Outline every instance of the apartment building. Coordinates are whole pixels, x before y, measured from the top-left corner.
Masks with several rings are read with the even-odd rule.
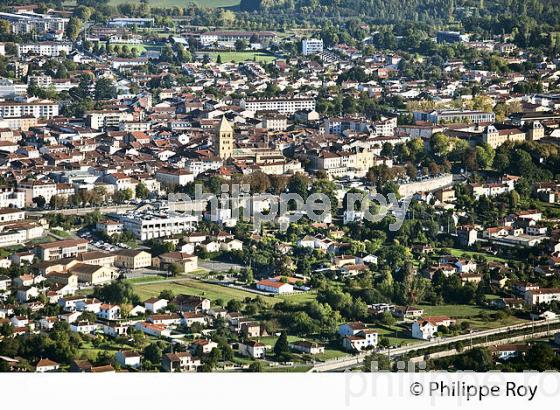
[[[25,197],[24,202],[26,206],[33,206],[33,198],[43,197],[48,204],[52,197],[57,194],[57,187],[56,183],[48,181],[28,181],[26,182],[21,182],[18,187],[18,190],[24,193]]]
[[[297,111],[306,110],[315,110],[315,98],[297,97],[293,97],[291,98],[286,98],[254,99],[250,98],[241,100],[240,105],[242,109],[255,112],[258,111],[276,111],[282,114],[292,114]]]
[[[445,123],[449,124],[456,123],[493,123],[495,120],[495,115],[493,112],[489,112],[466,110],[436,110],[429,112],[413,112],[414,120],[417,121],[430,122],[434,124],[438,124]]]
[[[125,111],[117,111],[103,110],[101,111],[91,111],[86,113],[86,125],[91,128],[97,130],[107,128],[119,128],[122,122],[133,121],[132,114]]]
[[[371,167],[374,166],[376,161],[375,156],[371,151],[358,149],[354,151],[342,152],[337,153],[329,151],[323,151],[315,155],[309,156],[312,168],[317,171],[321,170],[326,172],[331,177],[341,177],[346,175],[350,172],[353,172],[357,175],[364,176]]]
[[[560,288],[542,288],[529,290],[525,293],[525,302],[530,306],[541,304],[548,304],[554,301],[560,301]]]
[[[0,117],[4,118],[21,117],[31,116],[37,118],[44,118],[49,119],[59,115],[59,107],[58,103],[46,100],[41,101],[21,102],[10,101],[8,102],[0,102]]]
[[[525,132],[517,128],[497,129],[494,125],[486,126],[482,135],[482,141],[490,146],[495,149],[496,148],[508,141],[519,142],[525,141],[526,137]]]
[[[186,170],[184,169],[178,169],[166,168],[157,171],[155,175],[156,180],[161,183],[165,185],[174,186],[184,186],[189,183],[194,181],[194,175]]]
[[[71,43],[56,42],[52,42],[48,41],[50,42],[46,42],[23,44],[16,44],[18,58],[25,55],[31,54],[49,57],[59,57],[63,52],[67,55],[71,53],[72,49]]]
[[[200,34],[199,41],[203,47],[218,45],[224,47],[231,47],[235,46],[236,41],[243,41],[247,43],[257,42],[262,43],[272,41],[277,38],[274,32],[263,31],[259,32],[243,31],[210,31]]]
[[[323,52],[323,40],[321,39],[303,39],[302,42],[302,51],[303,55],[307,56],[308,55],[315,54]]]
[[[217,157],[212,158],[207,158],[191,159],[187,160],[185,164],[185,168],[188,172],[192,173],[194,177],[201,173],[208,171],[217,170],[223,165],[223,161]]]
[[[63,33],[67,24],[70,19],[44,14],[40,14],[27,11],[22,11],[24,12],[10,13],[0,12],[0,20],[4,20],[9,22],[11,27],[12,33],[17,34],[29,34],[33,33],[37,34],[58,33]]]
[[[24,208],[25,204],[25,193],[23,192],[16,191],[11,187],[0,187],[0,208]]]
[[[152,257],[150,253],[146,251],[142,250],[126,249],[116,251],[115,256],[115,266],[127,269],[133,270],[143,268],[150,267],[152,263]]]
[[[453,43],[468,42],[469,40],[469,36],[465,34],[461,34],[460,32],[450,31],[438,31],[436,34],[436,39],[438,43]]]
[[[118,216],[123,225],[124,230],[132,233],[137,238],[143,240],[165,237],[194,230],[198,221],[198,217],[191,215],[183,215],[172,212],[153,212],[150,211],[142,213],[130,213]]]
[[[0,208],[0,223],[12,222],[25,220],[25,211],[19,209],[9,208]]]
[[[57,260],[63,258],[75,257],[79,254],[87,252],[89,240],[83,239],[70,239],[68,240],[62,240],[48,243],[38,244],[35,250],[37,255],[41,260],[46,261]]]

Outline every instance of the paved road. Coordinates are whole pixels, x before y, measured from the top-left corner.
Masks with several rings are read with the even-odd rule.
[[[481,331],[473,332],[469,334],[450,337],[418,343],[412,345],[391,349],[389,353],[392,356],[400,356],[415,351],[435,346],[452,344],[461,341],[470,341],[478,338],[495,335],[502,334],[506,337],[508,333],[518,330],[530,329],[534,326],[542,326],[550,323],[550,325],[560,323],[560,319],[553,319],[555,320],[533,322]],[[370,352],[366,352],[355,355],[351,358],[336,360],[331,360],[316,364],[311,371],[315,372],[336,371],[344,370],[359,365]]]
[[[127,211],[135,209],[139,205],[111,205],[113,206],[89,207],[85,208],[65,209],[36,210],[38,209],[25,210],[28,215],[35,215],[39,216],[44,214],[55,213],[59,213],[65,215],[82,215],[93,212],[97,210],[103,214],[114,212],[123,211]]]

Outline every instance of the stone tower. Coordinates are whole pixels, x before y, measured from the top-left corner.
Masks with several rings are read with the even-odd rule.
[[[232,157],[233,153],[233,145],[234,141],[233,132],[233,128],[223,115],[217,130],[214,136],[213,144],[216,155],[222,159],[226,159]]]

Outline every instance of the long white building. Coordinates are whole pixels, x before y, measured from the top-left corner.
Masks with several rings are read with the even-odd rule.
[[[49,42],[32,43],[26,44],[17,44],[17,55],[21,57],[21,56],[29,54],[34,54],[42,56],[52,57],[56,57],[60,56],[62,51],[68,55],[72,50],[72,44],[63,42]]]
[[[155,238],[167,237],[178,234],[194,230],[199,219],[193,215],[184,215],[173,212],[152,212],[148,211],[143,213],[136,212],[132,212],[122,215],[118,215],[119,220],[123,225],[123,229],[132,233],[137,238],[141,240],[147,240]]]
[[[305,110],[315,110],[315,98],[293,97],[294,98],[281,98],[259,99],[247,99],[241,100],[240,105],[243,109],[254,112],[259,111],[275,111],[284,114],[292,114],[298,111]]]
[[[37,118],[44,118],[49,119],[59,115],[59,105],[55,102],[47,100],[38,100],[30,102],[18,102],[12,101],[4,102],[0,102],[0,117],[5,118],[22,117],[31,116]]]
[[[10,22],[11,29],[14,34],[27,34],[31,33],[44,34],[51,32],[56,33],[60,33],[64,32],[66,24],[69,20],[68,18],[59,17],[46,14],[40,14],[27,11],[16,13],[0,13],[0,20],[4,20]]]

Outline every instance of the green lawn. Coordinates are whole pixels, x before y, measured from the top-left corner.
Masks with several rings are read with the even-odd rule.
[[[163,281],[165,277],[154,276],[131,279],[127,281],[131,283],[136,294],[143,300],[156,296],[163,290],[170,290],[175,294],[185,294],[197,296],[203,296],[213,301],[221,298],[226,303],[232,299],[243,301],[248,297],[252,299],[259,296],[258,294],[235,288],[228,287],[206,282],[181,275],[171,282],[154,283],[144,284],[142,282]],[[310,301],[316,299],[316,292],[308,292],[291,296],[286,295],[273,297],[260,295],[265,302],[271,305],[287,300],[298,304]],[[204,275],[206,271],[202,270],[194,272],[198,276]],[[190,277],[193,273],[189,273]]]
[[[486,320],[477,316],[483,313],[488,314],[492,314],[497,312],[496,310],[470,305],[443,305],[439,306],[419,305],[419,307],[424,309],[425,313],[425,316],[437,316],[441,315],[459,319],[457,324],[460,325],[461,322],[466,321],[470,323],[473,330],[482,330],[508,326],[525,322],[525,320],[513,316],[509,316],[503,319],[494,319]]]
[[[301,303],[306,303],[311,301],[316,300],[317,294],[315,291],[309,291],[311,292],[300,293],[292,295],[283,295],[276,297],[278,299],[285,300],[289,302],[300,304]]]
[[[410,336],[410,331],[406,330],[399,326],[395,325],[396,326],[387,326],[374,329],[379,333],[381,337],[388,339],[390,344],[394,346],[401,346],[408,345],[420,342],[420,340],[414,339]]]
[[[464,255],[471,256],[469,257],[481,256],[485,257],[488,261],[501,262],[507,262],[507,260],[502,258],[491,255],[488,254],[483,252],[467,251],[462,249],[452,248],[444,248],[449,250],[450,254],[456,257],[461,257]]]
[[[189,3],[193,3],[199,6],[213,8],[238,6],[241,0],[188,0],[190,1],[182,0],[149,0],[149,5],[153,6],[162,7],[186,7]],[[110,0],[110,5],[116,6],[120,4],[134,4],[139,5],[141,1],[135,0]]]
[[[223,63],[230,62],[238,63],[245,61],[251,61],[255,60],[259,62],[263,61],[267,63],[274,61],[276,57],[266,53],[261,52],[247,51],[238,52],[234,51],[222,51],[218,52],[211,52],[205,53],[201,52],[200,54],[208,54],[212,61],[216,61],[219,54]]]
[[[213,301],[221,298],[225,302],[234,299],[241,301],[248,297],[255,298],[257,294],[238,289],[226,287],[214,284],[207,283],[193,279],[183,278],[179,278],[172,282],[157,283],[151,284],[132,284],[133,288],[136,294],[143,300],[156,296],[163,290],[170,290],[175,294],[185,294],[205,297]],[[269,297],[264,297],[264,301],[272,305],[282,300]]]
[[[440,305],[436,306],[426,305],[418,305],[419,308],[424,309],[424,316],[447,316],[455,318],[473,317],[477,316],[481,313],[492,313],[496,310],[482,308],[478,306],[470,305],[449,305]]]
[[[136,284],[137,285],[147,282],[157,281],[166,279],[165,276],[153,275],[147,275],[143,276],[129,279],[126,280],[126,282],[132,285]]]
[[[318,360],[324,361],[329,360],[336,359],[349,356],[349,354],[340,350],[332,349],[325,348],[325,352],[321,354],[313,355],[314,358]]]
[[[72,234],[66,231],[61,230],[57,229],[53,229],[49,231],[54,235],[64,238],[68,238],[73,236]]]
[[[277,336],[265,336],[265,337],[258,338],[260,342],[266,345],[274,346],[278,338]],[[287,336],[289,342],[294,342],[302,339],[301,337],[290,335]]]
[[[96,348],[91,341],[87,341],[83,342],[78,349],[78,353],[77,357],[82,358],[86,358],[91,361],[95,361],[98,355],[103,352],[107,352],[113,354],[120,350],[131,350],[131,347],[127,345],[120,345],[116,343],[111,340],[106,340],[99,344]]]
[[[140,54],[144,53],[147,49],[146,45],[140,44],[134,44],[116,43],[111,43],[110,46],[112,47],[117,46],[122,49],[123,46],[126,46],[130,52],[133,48],[137,50],[138,54]]]
[[[494,329],[494,328],[510,326],[526,322],[529,321],[518,318],[514,316],[509,316],[504,319],[487,321],[479,318],[471,318],[462,320],[458,320],[458,326],[463,321],[469,322],[471,329],[476,330],[483,330]]]

